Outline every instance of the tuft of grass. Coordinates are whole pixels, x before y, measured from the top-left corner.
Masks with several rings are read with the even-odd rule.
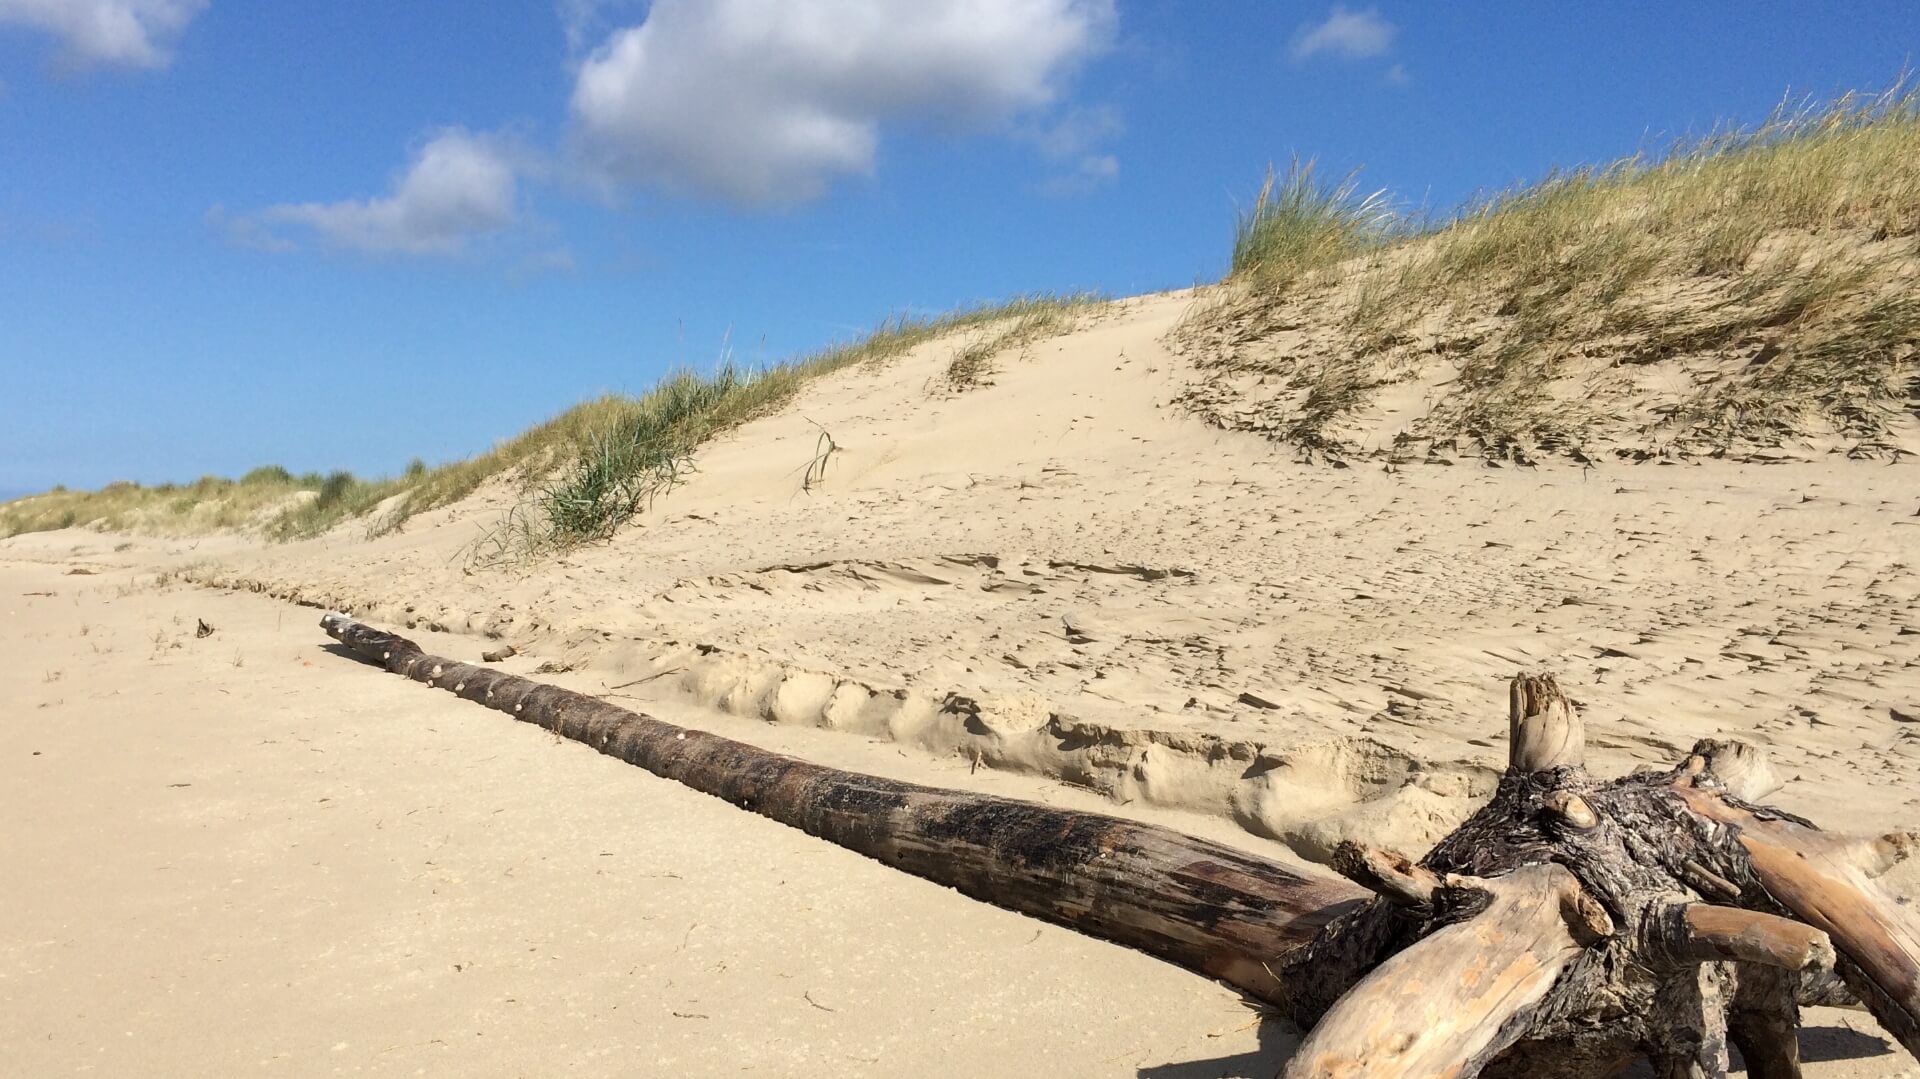
[[[709,439],[783,406],[815,378],[853,367],[886,363],[920,345],[962,331],[985,328],[995,340],[1017,333],[1023,341],[1066,326],[1068,313],[1102,301],[1091,294],[1026,294],[1002,303],[971,307],[929,319],[895,316],[864,337],[796,360],[752,370],[728,362],[708,376],[689,371],[674,372],[638,399],[623,399],[623,408],[583,442],[579,452],[544,479],[472,553],[481,563],[507,561],[608,539],[692,473],[694,453]]]
[[[1317,177],[1315,161],[1295,159],[1283,175],[1270,168],[1251,208],[1239,216],[1235,228],[1230,275],[1268,294],[1282,293],[1318,272],[1327,270],[1381,242],[1392,232],[1396,218],[1382,191],[1361,195],[1357,172],[1329,184]]]
[[[343,520],[364,515],[387,498],[399,493],[403,488],[403,480],[363,480],[346,471],[336,471],[326,476],[312,494],[276,516],[265,526],[264,533],[270,539],[283,541],[313,537],[324,533]]]
[[[1413,433],[1437,442],[1464,436],[1497,453],[1528,446],[1573,448],[1594,432],[1631,429],[1713,449],[1828,433],[1871,440],[1905,402],[1919,412],[1912,372],[1920,357],[1910,297],[1920,255],[1920,88],[1887,91],[1780,109],[1753,129],[1727,128],[1605,165],[1555,172],[1535,184],[1475,201],[1448,219],[1417,229],[1393,227],[1378,196],[1359,197],[1351,179],[1325,186],[1301,166],[1267,182],[1253,211],[1236,221],[1232,268],[1221,296],[1189,329],[1217,344],[1200,362],[1221,371],[1222,386],[1251,370],[1281,394],[1251,420],[1236,420],[1246,409],[1219,409],[1214,417],[1316,449],[1349,442],[1345,426],[1374,399],[1377,388],[1450,363],[1458,377],[1432,379],[1445,389]],[[1638,373],[1651,362],[1684,366],[1663,382]],[[1204,392],[1188,398],[1206,412]]]
[[[1030,341],[1049,328],[1065,328],[1068,314],[1102,301],[1091,293],[1021,295],[1003,303],[975,306],[925,320],[896,315],[864,337],[795,360],[753,370],[727,363],[708,376],[684,370],[670,375],[641,397],[629,399],[583,442],[578,452],[535,486],[530,496],[473,549],[474,558],[483,563],[509,561],[609,538],[692,473],[694,452],[709,439],[783,406],[813,380],[840,370],[886,363],[923,344],[959,332],[985,328],[995,339],[1013,332]]]
[[[735,422],[746,398],[755,395],[754,376],[729,365],[706,377],[685,370],[667,378],[646,395],[626,421],[605,432],[539,490],[535,503],[547,529],[545,538],[561,546],[608,538],[619,526],[648,509],[657,497],[671,490],[692,467],[693,451],[733,416]]]
[[[956,350],[943,373],[943,380],[948,391],[959,392],[990,384],[996,359],[1005,353],[1066,332],[1072,328],[1076,314],[1089,306],[1104,302],[1104,298],[1090,292],[1055,296],[1027,297],[1013,305],[1002,305],[1003,317],[985,327],[975,338]]]

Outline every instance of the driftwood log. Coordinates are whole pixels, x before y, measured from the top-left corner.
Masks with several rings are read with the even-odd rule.
[[[357,657],[533,723],[653,772],[986,901],[1136,948],[1221,980],[1278,1009],[1308,1031],[1285,1077],[1605,1077],[1644,1057],[1662,1078],[1726,1076],[1731,1043],[1755,1079],[1799,1076],[1799,1006],[1862,1003],[1907,1050],[1920,1056],[1920,918],[1874,881],[1915,845],[1907,833],[1869,839],[1837,836],[1759,802],[1779,785],[1763,754],[1744,743],[1704,740],[1675,768],[1603,781],[1585,772],[1583,722],[1549,677],[1521,676],[1511,686],[1509,765],[1491,801],[1422,859],[1343,844],[1332,864],[1347,880],[1310,876],[1240,851],[1152,825],[1010,799],[910,784],[814,765],[489,668],[428,655],[408,640],[330,612],[321,625]]]

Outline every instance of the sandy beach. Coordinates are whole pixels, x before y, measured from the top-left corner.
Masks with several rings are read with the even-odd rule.
[[[320,606],[344,609],[458,657],[513,643],[506,668],[838,767],[1145,818],[1308,867],[1344,838],[1421,852],[1483,801],[1505,756],[1505,680],[1523,670],[1552,669],[1582,707],[1597,772],[1670,765],[1700,736],[1737,736],[1766,746],[1789,782],[1773,801],[1835,830],[1877,832],[1919,820],[1920,534],[1910,466],[1807,454],[1798,460],[1488,467],[1484,462],[1305,464],[1261,437],[1212,428],[1167,405],[1184,373],[1165,340],[1193,300],[1179,293],[1124,302],[1000,362],[990,385],[959,394],[929,390],[963,340],[927,344],[895,365],[836,374],[701,451],[691,478],[615,541],[536,563],[480,566],[473,546],[514,497],[502,484],[376,540],[351,527],[299,544],[48,531],[0,541],[2,692],[14,727],[0,772],[6,878],[0,885],[0,1050],[20,1074],[898,1075],[1270,1076],[1296,1040],[1224,987],[1132,952],[976,903],[455,699],[382,676],[336,650],[316,626]],[[1917,1075],[1864,1012],[1818,1009],[1806,1021],[1809,1076]],[[821,429],[837,444],[823,482],[801,482]],[[1920,891],[1910,862],[1886,878],[1896,893]]]
[[[15,727],[0,772],[0,863],[0,1046],[10,1075],[796,1075],[1213,1074],[1214,1067],[1272,1072],[1294,1039],[1218,986],[1140,955],[991,908],[449,698],[440,700],[331,652],[308,611],[253,597],[153,586],[124,571],[87,576],[11,561],[0,568],[7,608],[5,696]],[[954,770],[866,746],[845,748],[843,764],[949,782]],[[1005,780],[995,789],[1044,797],[1037,782]],[[196,640],[200,618],[218,629]]]

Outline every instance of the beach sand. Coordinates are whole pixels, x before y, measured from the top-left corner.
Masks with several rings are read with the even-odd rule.
[[[1419,853],[1484,800],[1505,754],[1505,681],[1522,670],[1551,670],[1583,709],[1596,772],[1671,765],[1701,736],[1737,736],[1766,746],[1789,783],[1772,801],[1838,831],[1878,831],[1920,824],[1920,518],[1913,467],[1810,452],[1755,459],[1491,467],[1481,461],[1301,463],[1284,446],[1198,422],[1173,405],[1194,374],[1166,340],[1194,300],[1178,292],[1119,303],[1070,334],[999,357],[985,387],[955,394],[939,377],[963,339],[935,342],[886,367],[841,372],[702,450],[691,479],[611,543],[503,568],[471,557],[514,494],[502,483],[374,541],[355,523],[308,543],[128,538],[68,530],[0,541],[8,743],[0,773],[9,874],[0,891],[0,1052],[39,1073],[214,1074],[274,1067],[288,1074],[635,1074],[1272,1075],[1293,1037],[1203,978],[964,899],[448,697],[388,678],[326,649],[315,606],[340,607],[456,657],[514,643],[506,669],[625,699],[658,715],[846,767],[1144,817],[1308,865],[1345,837]],[[1815,1011],[1804,1038],[1814,1077],[1920,1075],[1862,1012]],[[825,430],[836,446],[823,483],[802,483]],[[1920,871],[1907,864],[1886,879],[1900,894],[1920,894]]]
[[[1275,1071],[1294,1038],[1217,985],[1155,960],[978,903],[481,709],[376,673],[329,650],[312,612],[259,599],[131,584],[128,572],[75,577],[54,568],[0,564],[8,735],[0,766],[0,1070],[9,1076],[416,1075],[1180,1075]],[[1040,795],[1033,780],[999,789]],[[198,619],[218,628],[195,639]]]

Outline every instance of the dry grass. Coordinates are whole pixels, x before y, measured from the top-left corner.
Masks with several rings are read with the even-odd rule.
[[[279,468],[257,470],[239,481],[207,476],[191,484],[146,486],[126,482],[112,483],[96,491],[71,491],[61,488],[0,505],[0,537],[68,527],[172,535],[260,527],[298,502],[309,498],[325,483],[322,476],[295,477]]]
[[[1003,308],[1003,317],[985,326],[977,336],[956,350],[942,376],[943,387],[952,392],[961,392],[990,384],[996,360],[1006,353],[1067,332],[1074,327],[1077,315],[1089,307],[1104,302],[1104,298],[1090,293],[1025,297]]]
[[[925,342],[950,334],[1011,324],[1032,339],[1095,298],[1082,294],[1035,294],[928,318],[897,316],[862,338],[756,371],[725,365],[711,376],[677,371],[640,396],[608,395],[588,401],[473,458],[431,467],[417,460],[398,478],[363,479],[346,472],[295,476],[277,465],[258,468],[236,481],[210,476],[189,485],[114,483],[95,491],[56,490],[0,505],[0,537],[70,527],[168,536],[241,529],[284,541],[319,535],[348,521],[365,519],[369,536],[398,530],[414,515],[457,502],[494,477],[508,477],[526,497],[494,540],[497,549],[522,553],[606,537],[687,474],[694,449],[714,435],[778,408],[814,378],[853,366],[886,362]]]
[[[1253,205],[1237,220],[1230,275],[1266,295],[1281,294],[1384,240],[1393,233],[1394,215],[1382,191],[1361,195],[1356,173],[1329,185],[1318,178],[1314,161],[1294,160],[1283,175],[1270,168]]]
[[[1920,249],[1920,91],[1897,90],[1778,113],[1756,129],[1720,131],[1663,153],[1554,175],[1536,185],[1481,201],[1438,227],[1397,229],[1378,220],[1378,198],[1356,199],[1351,182],[1326,189],[1295,173],[1281,187],[1283,212],[1254,217],[1268,233],[1259,249],[1302,253],[1266,259],[1243,257],[1257,230],[1243,217],[1236,232],[1234,269],[1223,297],[1194,326],[1216,370],[1280,376],[1281,393],[1260,428],[1307,447],[1352,446],[1352,423],[1383,387],[1448,366],[1453,376],[1411,435],[1436,440],[1467,438],[1492,451],[1573,447],[1594,437],[1636,436],[1711,449],[1821,435],[1870,442],[1912,404],[1920,330],[1914,294]]]
[[[864,338],[793,361],[753,371],[727,364],[710,376],[682,371],[666,379],[585,440],[580,451],[538,485],[505,522],[474,549],[481,562],[512,560],[608,538],[692,472],[694,453],[706,440],[783,406],[812,380],[849,367],[885,363],[921,344],[970,329],[1011,325],[1038,334],[1040,325],[1062,325],[1067,311],[1094,301],[1086,295],[1024,295],[1007,302],[970,308],[929,319],[893,318]]]

